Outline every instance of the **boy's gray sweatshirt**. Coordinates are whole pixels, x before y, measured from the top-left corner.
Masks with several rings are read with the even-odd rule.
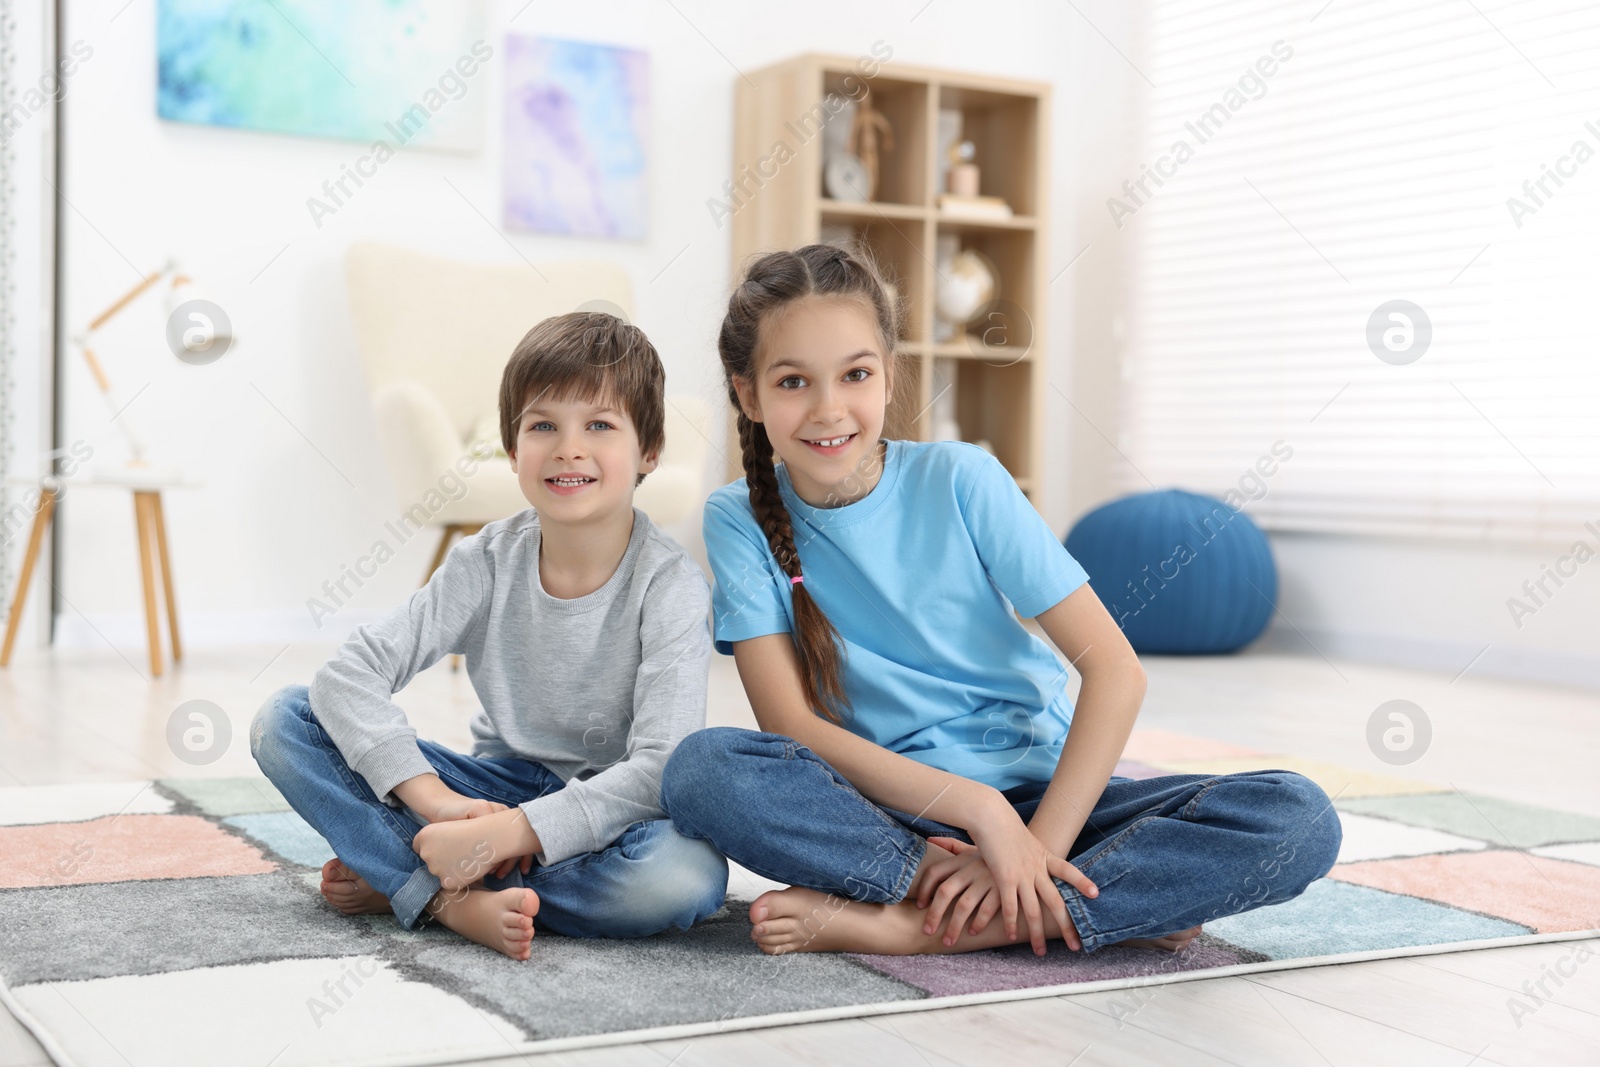
[[[475,756],[536,760],[561,777],[566,787],[521,804],[542,846],[537,861],[547,865],[610,845],[633,822],[665,817],[658,798],[663,768],[678,740],[704,725],[709,657],[709,585],[685,551],[637,508],[625,555],[611,578],[599,590],[575,599],[558,599],[545,592],[539,580],[540,524],[530,509],[487,525],[454,546],[429,582],[386,619],[357,628],[333,659],[318,671],[310,687],[311,708],[348,763],[386,804],[400,806],[392,787],[419,774],[437,773],[416,745],[416,732],[390,696],[444,655],[461,652],[483,709],[471,722]]]

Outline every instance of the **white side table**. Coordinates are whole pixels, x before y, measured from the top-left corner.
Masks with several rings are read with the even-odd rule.
[[[158,566],[163,589],[174,663],[182,660],[182,647],[164,521],[162,494],[164,489],[197,488],[199,484],[168,473],[144,472],[133,468],[88,471],[66,483],[76,492],[87,488],[114,488],[132,492],[142,581],[150,667],[153,676],[162,676],[163,666],[155,580]],[[9,610],[3,645],[0,649],[0,668],[8,666],[40,547],[51,522],[60,493],[31,479],[13,479],[7,484],[38,487],[40,491],[16,592]]]

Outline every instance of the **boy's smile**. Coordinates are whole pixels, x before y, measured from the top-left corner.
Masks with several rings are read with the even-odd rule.
[[[578,493],[588,486],[596,483],[597,479],[587,475],[569,473],[550,477],[545,479],[546,484],[558,495],[568,495]]]

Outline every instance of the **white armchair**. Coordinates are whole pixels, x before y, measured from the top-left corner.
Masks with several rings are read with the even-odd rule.
[[[631,313],[631,284],[622,267],[604,261],[579,261],[543,266],[482,264],[456,261],[375,242],[352,245],[346,261],[351,309],[383,450],[404,512],[422,503],[430,524],[442,529],[439,544],[424,581],[442,561],[452,540],[529,507],[508,464],[502,457],[479,462],[462,495],[452,501],[439,487],[475,441],[487,436],[498,442],[497,400],[501,374],[518,340],[538,321],[600,299]],[[636,491],[635,503],[659,524],[668,525],[687,517],[702,499],[709,438],[709,406],[695,396],[667,396],[665,443],[659,466]]]

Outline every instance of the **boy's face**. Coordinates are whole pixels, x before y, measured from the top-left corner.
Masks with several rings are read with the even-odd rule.
[[[643,456],[635,427],[622,407],[609,399],[582,399],[552,400],[534,394],[521,413],[511,465],[525,497],[544,520],[566,523],[582,523],[631,510],[637,476],[655,470],[658,456]]]

